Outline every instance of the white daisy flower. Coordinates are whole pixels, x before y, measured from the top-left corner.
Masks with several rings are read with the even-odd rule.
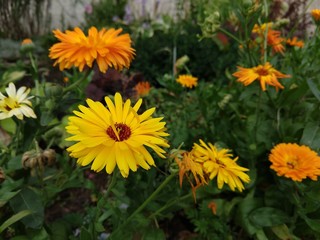
[[[22,121],[24,116],[26,117],[37,118],[32,108],[32,103],[28,100],[34,97],[32,96],[27,97],[31,89],[28,89],[24,86],[19,88],[17,92],[14,83],[10,83],[6,90],[8,96],[6,96],[1,93],[0,94],[0,120],[8,118],[15,116]]]

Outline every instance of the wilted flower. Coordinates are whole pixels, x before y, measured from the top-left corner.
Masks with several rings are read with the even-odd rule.
[[[3,119],[10,118],[14,116],[16,116],[18,119],[23,120],[24,115],[26,117],[37,118],[32,108],[31,109],[32,103],[28,100],[34,97],[32,96],[28,97],[30,90],[25,87],[26,86],[20,87],[17,92],[14,83],[10,83],[6,90],[8,96],[6,96],[1,93],[0,94],[0,120]]]
[[[191,151],[190,152],[184,151],[180,151],[178,155],[176,153],[175,160],[178,165],[179,169],[179,176],[180,186],[182,186],[183,180],[185,176],[188,182],[189,182],[191,186],[194,199],[195,201],[196,199],[196,191],[199,187],[204,185],[207,184],[208,176],[205,174],[202,163],[197,162],[193,154],[195,152]]]
[[[201,25],[201,26],[203,37],[212,37],[219,29],[221,25],[220,14],[220,13],[216,11],[207,16],[204,21]]]
[[[105,97],[106,107],[100,102],[96,102],[90,99],[87,99],[88,108],[79,104],[80,111],[74,111],[75,116],[69,117],[69,123],[65,130],[73,136],[66,139],[68,141],[76,141],[76,143],[67,149],[71,156],[78,159],[78,164],[85,166],[92,162],[91,169],[98,172],[105,168],[106,172],[110,174],[114,171],[115,166],[117,165],[123,177],[128,177],[129,170],[136,171],[139,166],[147,170],[155,164],[153,158],[146,147],[151,148],[160,158],[165,158],[165,151],[160,147],[169,147],[169,145],[163,137],[168,136],[166,132],[165,122],[161,122],[162,117],[156,118],[151,117],[156,108],[147,109],[143,114],[137,114],[143,99],[139,99],[136,104],[132,107],[129,99],[124,103],[120,94],[116,93],[114,98],[115,104],[109,97]]]
[[[238,78],[237,81],[242,83],[246,86],[250,85],[253,82],[257,80],[260,81],[260,84],[263,91],[267,90],[266,89],[266,84],[271,86],[275,86],[276,90],[285,88],[284,87],[284,86],[279,83],[278,78],[287,78],[291,77],[290,75],[286,75],[280,72],[273,68],[271,64],[268,62],[266,62],[265,65],[258,65],[257,67],[249,68],[238,67],[238,71],[232,74],[234,76]]]
[[[61,42],[55,44],[48,50],[50,51],[49,56],[52,59],[56,59],[54,65],[60,64],[59,65],[60,70],[71,68],[73,66],[78,67],[81,72],[86,65],[91,68],[94,62],[96,62],[101,72],[105,73],[109,67],[113,67],[118,70],[122,70],[125,66],[128,69],[136,51],[131,46],[131,40],[129,34],[118,35],[121,33],[122,29],[116,29],[112,28],[108,30],[104,28],[99,31],[94,27],[91,27],[88,32],[88,36],[85,36],[83,32],[80,28],[76,27],[73,32],[68,30],[64,33],[59,30],[53,30],[54,34]]]
[[[197,86],[198,82],[197,84],[198,78],[194,77],[191,75],[179,75],[178,79],[176,81],[182,85],[183,87],[192,88],[192,87]]]
[[[280,143],[273,148],[269,156],[269,160],[273,164],[269,167],[276,172],[278,176],[284,176],[290,178],[294,181],[299,181],[299,182],[308,177],[313,180],[316,181],[320,173],[320,158],[316,152],[311,150],[308,146],[303,145],[299,145],[295,143]]]

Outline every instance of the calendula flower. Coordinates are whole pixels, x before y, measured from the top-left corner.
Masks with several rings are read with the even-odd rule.
[[[180,75],[176,81],[182,85],[184,87],[191,88],[195,86],[197,86],[198,82],[197,84],[198,78],[194,77],[191,75]]]
[[[257,34],[261,39],[265,39],[265,35],[267,38],[267,44],[272,47],[273,51],[277,53],[281,53],[284,54],[285,48],[283,44],[284,40],[281,36],[281,32],[273,29],[271,28],[275,25],[271,22],[267,23],[265,23],[261,25],[255,24],[253,29],[252,32],[253,33]],[[261,48],[263,54],[264,48],[263,41],[262,40]]]
[[[189,152],[185,151],[182,151],[180,155],[179,153],[175,158],[176,163],[178,164],[179,170],[179,174],[180,186],[182,186],[183,180],[185,176],[191,186],[194,199],[195,201],[196,199],[196,191],[199,187],[204,185],[207,184],[207,176],[204,172],[202,163],[197,162],[193,154],[195,152],[191,151]]]
[[[0,94],[0,120],[13,117],[14,116],[16,116],[19,120],[23,120],[24,116],[26,117],[37,118],[32,108],[32,104],[29,99],[33,98],[33,96],[28,96],[30,89],[28,89],[24,86],[19,88],[17,92],[16,90],[16,86],[12,83],[10,83],[8,87],[6,89],[7,96],[6,96],[1,93]]]
[[[242,182],[249,183],[251,178],[244,172],[249,171],[249,169],[239,166],[236,162],[238,158],[232,159],[232,155],[229,149],[219,149],[210,143],[207,144],[200,139],[200,145],[195,143],[193,148],[194,152],[194,156],[198,162],[202,163],[204,171],[208,175],[210,179],[217,177],[217,184],[219,189],[223,188],[224,183],[228,184],[232,191],[235,191],[236,187],[241,193],[244,189],[244,186]]]
[[[258,65],[257,67],[249,68],[238,67],[238,71],[234,73],[233,72],[233,76],[238,77],[237,81],[243,83],[245,87],[246,86],[250,85],[252,83],[257,79],[260,83],[262,90],[265,91],[266,89],[266,85],[275,86],[276,90],[285,88],[284,87],[284,86],[279,83],[278,78],[287,78],[291,77],[290,75],[286,75],[280,72],[273,68],[271,64],[268,62],[266,62],[265,65]]]
[[[24,53],[30,52],[34,50],[35,46],[33,42],[30,38],[28,38],[24,39],[21,43],[20,50],[23,54]]]
[[[149,82],[145,81],[143,82],[141,82],[137,83],[137,84],[134,88],[136,92],[137,96],[142,97],[148,95],[150,91],[151,87]]]
[[[252,30],[252,33],[255,33],[261,36],[263,36],[264,35],[266,30],[269,29],[271,29],[273,25],[273,22],[268,22],[270,23],[264,23],[260,25],[256,24],[254,26]]]
[[[311,15],[315,22],[316,23],[320,23],[320,9],[314,9],[311,11]]]
[[[31,44],[34,42],[29,38],[25,38],[27,39],[23,39],[23,42],[22,40],[21,45],[26,45]]]
[[[58,38],[61,42],[54,44],[50,49],[49,57],[52,59],[56,59],[54,65],[60,64],[59,65],[60,70],[71,68],[73,66],[78,67],[81,72],[86,65],[91,68],[94,62],[96,62],[101,72],[105,73],[110,66],[117,70],[121,70],[125,67],[128,69],[136,51],[131,46],[131,40],[129,34],[118,35],[122,32],[122,29],[117,29],[112,28],[108,30],[104,28],[99,31],[94,27],[91,27],[88,32],[88,36],[86,36],[80,28],[77,27],[72,31],[67,30],[64,34],[59,30],[54,30],[53,32],[56,38]]]
[[[281,143],[272,148],[270,156],[269,154],[269,159],[272,164],[270,167],[272,169],[276,172],[278,176],[284,176],[290,178],[294,181],[298,181],[300,182],[307,177],[315,181],[317,180],[318,176],[320,176],[320,158],[316,152],[312,150],[307,146],[303,145],[299,145],[295,143]]]
[[[274,52],[284,54],[285,48],[283,44],[284,40],[281,36],[281,32],[276,30],[270,29],[267,34],[267,44],[272,47],[272,48]]]
[[[301,48],[304,46],[304,42],[302,40],[298,40],[298,38],[296,37],[291,38],[293,39],[288,38],[290,39],[287,39],[286,44],[293,47],[295,46]]]
[[[166,123],[161,121],[163,117],[155,118],[150,117],[155,112],[155,108],[151,108],[141,114],[137,114],[142,102],[140,98],[132,108],[130,100],[128,100],[124,103],[120,94],[116,93],[114,97],[114,104],[109,97],[105,97],[106,107],[100,102],[96,102],[90,99],[87,99],[88,108],[79,104],[79,111],[74,111],[75,116],[69,117],[69,123],[65,130],[73,136],[66,139],[68,141],[75,141],[78,142],[66,149],[71,156],[78,159],[77,163],[83,166],[89,165],[92,161],[91,169],[98,172],[105,168],[106,172],[111,174],[117,165],[123,177],[128,177],[130,170],[137,171],[138,165],[147,170],[156,163],[146,148],[152,149],[160,158],[165,158],[164,153],[166,152],[160,147],[169,147],[168,143],[163,137],[167,136],[165,125]]]

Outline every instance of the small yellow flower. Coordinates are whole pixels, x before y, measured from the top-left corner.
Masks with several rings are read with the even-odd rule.
[[[219,149],[210,143],[207,144],[200,139],[200,145],[195,143],[193,148],[194,152],[194,157],[196,161],[203,164],[204,173],[208,174],[210,179],[217,177],[217,182],[219,190],[223,187],[224,183],[228,184],[232,191],[235,191],[236,187],[241,193],[244,189],[244,186],[242,182],[249,183],[251,178],[244,172],[249,171],[249,169],[239,166],[236,162],[238,158],[232,159],[232,155],[229,149]]]
[[[191,88],[195,86],[197,86],[198,82],[197,84],[198,78],[194,77],[191,75],[180,75],[176,81],[179,83],[184,87]]]
[[[67,149],[71,156],[78,159],[77,163],[83,166],[89,165],[92,161],[91,169],[98,172],[105,168],[107,173],[111,174],[117,165],[123,177],[128,177],[130,170],[136,172],[139,166],[147,170],[152,166],[156,166],[153,158],[146,148],[152,149],[159,157],[165,158],[165,152],[161,147],[169,147],[169,145],[163,137],[167,136],[165,125],[166,123],[161,121],[163,117],[155,118],[150,117],[155,112],[155,108],[151,108],[141,114],[137,114],[143,99],[139,99],[136,104],[132,107],[129,99],[124,103],[120,94],[116,93],[114,97],[114,104],[109,97],[105,97],[106,107],[100,102],[96,102],[90,99],[87,99],[88,108],[79,104],[79,111],[74,111],[75,116],[69,117],[69,122],[66,128],[67,132],[73,136],[66,139],[68,141],[75,141],[76,143]]]
[[[304,179],[308,177],[313,180],[316,181],[320,173],[320,158],[316,152],[311,150],[308,146],[303,145],[299,145],[295,143],[280,143],[273,148],[269,156],[269,161],[273,164],[269,167],[276,172],[278,176],[285,176],[286,178],[290,178],[294,181],[298,181],[300,182]]]
[[[19,88],[17,92],[16,87],[13,83],[10,83],[6,90],[8,96],[6,96],[1,93],[0,94],[0,120],[13,117],[14,116],[16,116],[19,120],[23,120],[24,115],[26,117],[37,118],[32,108],[31,109],[32,103],[28,100],[34,97],[32,96],[28,97],[30,90],[25,87],[24,86]]]
[[[71,68],[73,66],[78,67],[80,71],[83,71],[84,67],[87,66],[91,68],[94,62],[96,62],[101,72],[105,73],[109,67],[113,67],[117,70],[121,70],[125,67],[128,69],[136,51],[131,46],[131,40],[129,34],[118,35],[122,32],[122,29],[116,29],[112,28],[108,30],[104,28],[99,31],[94,27],[91,27],[88,32],[88,36],[86,36],[80,28],[77,27],[72,31],[67,30],[64,34],[59,30],[54,30],[53,33],[61,42],[55,44],[48,50],[50,51],[49,56],[52,59],[56,59],[54,65],[59,65],[60,70]]]
[[[243,83],[245,87],[246,86],[250,85],[252,83],[257,80],[260,82],[261,87],[263,91],[266,91],[266,85],[275,86],[276,90],[285,88],[284,87],[284,86],[279,83],[278,78],[287,78],[291,77],[290,75],[286,75],[280,72],[273,68],[271,64],[268,62],[264,65],[258,65],[257,67],[249,68],[238,67],[238,71],[232,74],[234,76],[238,78],[237,81]]]

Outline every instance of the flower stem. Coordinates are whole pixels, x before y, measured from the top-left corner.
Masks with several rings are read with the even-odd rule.
[[[70,85],[63,90],[65,92],[67,92],[74,89],[75,88],[79,85],[86,80],[90,73],[91,73],[92,69],[90,69],[86,71],[82,78],[75,82]]]
[[[180,202],[192,196],[192,195],[191,191],[190,193],[172,200],[172,201],[166,204],[162,207],[159,209],[154,213],[149,216],[149,218],[153,218],[160,214],[163,211],[170,207],[178,202]]]
[[[112,240],[112,237],[116,234],[128,224],[131,220],[147,206],[158,194],[176,175],[176,173],[172,173],[172,174],[168,176],[154,192],[138,207],[126,220],[126,221],[113,232],[111,234],[109,237],[110,240]]]

